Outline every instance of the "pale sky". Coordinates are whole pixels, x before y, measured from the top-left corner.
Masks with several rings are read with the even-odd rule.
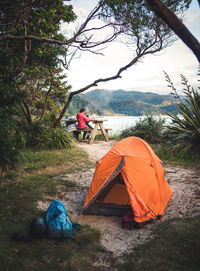
[[[89,90],[97,88],[101,89],[116,90],[120,89],[150,92],[154,92],[160,94],[167,94],[171,92],[170,88],[168,88],[163,71],[166,71],[172,80],[177,90],[181,90],[182,88],[180,84],[180,75],[183,74],[192,86],[197,87],[197,70],[199,65],[197,59],[188,47],[179,39],[173,44],[173,45],[163,50],[155,55],[145,56],[140,63],[138,63],[122,73],[122,78],[105,83],[101,83],[96,87]],[[71,64],[70,69],[67,73],[68,83],[72,85],[72,91],[77,90],[91,83],[96,79],[103,78],[115,75],[119,69],[121,67],[127,64],[131,59],[133,54],[128,47],[120,43],[111,43],[104,52],[104,56],[96,55],[86,52],[85,52],[78,58],[73,60]],[[193,0],[191,8],[185,13],[184,23],[196,38],[200,41],[200,9],[198,5],[197,0]],[[96,0],[71,0],[71,4],[73,5],[75,10],[84,16],[95,6]]]

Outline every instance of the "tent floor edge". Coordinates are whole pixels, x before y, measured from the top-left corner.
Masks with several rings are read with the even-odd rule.
[[[83,215],[95,215],[112,216],[123,216],[128,210],[132,210],[130,205],[120,205],[105,203],[107,204],[101,203],[95,203],[88,208],[83,211],[82,212]]]

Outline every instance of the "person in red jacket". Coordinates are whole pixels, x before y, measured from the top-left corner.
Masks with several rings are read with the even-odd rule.
[[[85,108],[81,108],[79,112],[78,114],[77,112],[77,116],[76,116],[78,124],[77,127],[78,130],[84,130],[88,130],[83,132],[83,139],[85,142],[86,134],[87,136],[87,131],[89,131],[93,130],[92,129],[92,128],[89,124],[88,126],[88,121],[89,123],[90,119],[88,115],[86,117],[85,112]]]

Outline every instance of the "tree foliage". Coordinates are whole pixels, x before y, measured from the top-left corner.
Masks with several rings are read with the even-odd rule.
[[[42,1],[34,0],[35,1],[27,0],[17,0],[13,2],[12,0],[4,0],[0,2],[1,25],[0,31],[1,37],[7,37],[11,34],[14,38],[11,40],[7,39],[1,43],[1,60],[2,58],[0,69],[2,76],[5,80],[16,80],[16,76],[20,74],[24,69],[26,65],[36,66],[40,64],[50,66],[54,66],[57,59],[58,54],[66,52],[60,47],[56,47],[46,43],[41,43],[40,41],[27,39],[21,40],[17,40],[17,37],[31,35],[39,38],[42,37],[50,37],[62,41],[66,38],[59,33],[61,21],[65,22],[69,22],[75,19],[75,15],[72,10],[72,6],[65,6],[62,0],[55,1],[49,0]]]
[[[25,115],[26,120],[31,120],[31,116],[26,116],[32,112],[32,108],[28,108],[28,106],[33,107],[37,110],[41,105],[44,99],[46,108],[49,103],[57,103],[64,100],[69,89],[66,83],[62,83],[63,77],[60,75],[62,71],[59,64],[60,58],[66,55],[67,51],[66,47],[57,46],[47,43],[43,43],[39,40],[23,39],[25,40],[9,39],[1,41],[0,54],[1,61],[0,64],[0,81],[8,85],[12,84],[16,90],[25,91],[27,100],[22,99],[21,103],[24,108],[23,112]],[[60,28],[61,22],[68,22],[72,21],[76,18],[71,5],[64,5],[62,0],[55,1],[49,0],[42,1],[34,0],[25,0],[19,1],[3,0],[0,4],[1,23],[0,26],[0,38],[11,35],[14,37],[29,36],[39,37],[53,38],[60,41],[64,41],[65,37],[60,32]],[[50,102],[50,97],[52,98]]]

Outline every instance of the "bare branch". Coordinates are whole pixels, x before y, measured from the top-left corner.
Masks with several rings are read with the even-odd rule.
[[[31,118],[31,114],[29,108],[28,103],[24,100],[22,104],[21,105],[22,110],[24,113],[28,123],[31,124],[32,120]]]
[[[65,69],[68,70],[70,66],[72,60],[76,58],[75,57],[77,53],[78,49],[76,49],[70,53],[66,55],[65,54],[65,58],[64,60],[60,58],[59,60],[62,64]],[[68,57],[69,59],[66,58]]]
[[[16,115],[11,116],[19,123],[20,123],[21,126],[25,129],[27,129],[27,127],[23,119],[22,119],[18,116]]]

